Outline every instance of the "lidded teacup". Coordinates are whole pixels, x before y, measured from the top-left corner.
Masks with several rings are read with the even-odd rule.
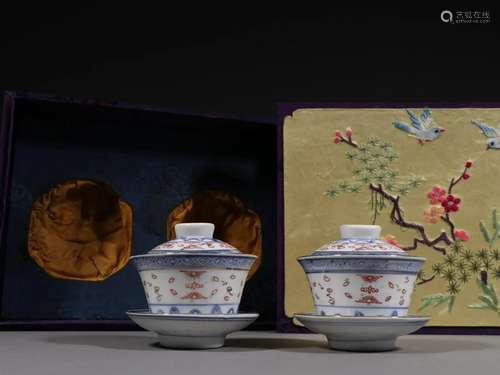
[[[171,240],[157,246],[144,255],[138,255],[131,258],[140,275],[150,310],[154,313],[163,314],[237,314],[247,275],[256,258],[255,255],[244,254],[230,244],[213,238],[215,226],[210,223],[182,223],[175,226],[176,239]]]
[[[341,225],[340,230],[342,239],[323,245],[309,256],[298,257],[298,260],[307,275],[316,311],[320,315],[369,316],[406,316],[418,273],[425,261],[424,257],[409,256],[403,250],[380,239],[381,227],[376,225]]]

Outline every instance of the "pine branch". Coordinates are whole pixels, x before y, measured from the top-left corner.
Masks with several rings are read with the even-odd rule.
[[[418,282],[417,280],[416,285],[421,285],[431,281],[435,279],[436,275],[436,274],[431,275],[433,276],[427,277],[422,277]]]
[[[479,224],[480,228],[480,230],[486,243],[491,244],[490,241],[490,237],[489,232],[484,222],[481,220]]]

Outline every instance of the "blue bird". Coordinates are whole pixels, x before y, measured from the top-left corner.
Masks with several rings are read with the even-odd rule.
[[[487,144],[487,150],[492,149],[500,149],[500,129],[492,127],[485,123],[482,123],[478,121],[474,120],[472,120],[472,124],[476,126],[482,131],[483,135],[487,137],[486,146]]]
[[[419,118],[412,112],[406,108],[406,111],[411,122],[411,125],[398,121],[392,122],[395,128],[405,132],[410,136],[416,138],[419,144],[423,145],[426,142],[430,142],[439,138],[446,129],[441,127],[435,126],[435,123],[431,116],[431,110],[427,108],[424,108]]]

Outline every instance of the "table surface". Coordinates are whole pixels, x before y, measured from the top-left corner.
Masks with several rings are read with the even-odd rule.
[[[309,334],[280,334],[269,332],[239,332],[228,336],[225,348],[198,351],[188,350],[170,350],[159,347],[155,335],[147,332],[0,332],[0,375],[52,375],[127,374],[198,375],[295,374],[305,375],[320,373],[349,375],[378,374],[454,374],[498,374],[500,370],[500,336],[463,336],[413,335],[398,339],[398,349],[392,352],[374,353],[355,353],[328,350],[324,336]]]

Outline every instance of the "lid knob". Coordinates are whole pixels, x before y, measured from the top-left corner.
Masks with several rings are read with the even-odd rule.
[[[342,239],[355,239],[374,240],[379,239],[381,231],[381,227],[377,225],[341,225],[340,230]]]
[[[175,225],[176,238],[187,237],[204,237],[213,238],[214,231],[215,227],[213,223],[180,223]]]

